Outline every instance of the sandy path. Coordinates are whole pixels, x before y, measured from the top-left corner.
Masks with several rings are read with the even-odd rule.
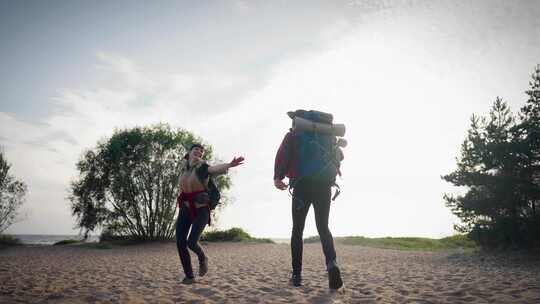
[[[161,243],[102,250],[68,246],[20,247],[0,251],[0,303],[234,303],[472,303],[540,303],[540,260],[515,256],[511,258],[499,257],[469,257],[451,253],[409,252],[340,245],[336,246],[346,288],[337,294],[328,291],[323,255],[319,244],[306,244],[304,252],[304,286],[296,289],[288,285],[290,269],[290,250],[287,244],[264,244],[254,245],[229,243],[204,245],[210,260],[209,274],[190,287],[179,283],[183,277],[174,243]]]

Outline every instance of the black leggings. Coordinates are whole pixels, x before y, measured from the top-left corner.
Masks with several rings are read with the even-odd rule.
[[[292,215],[293,225],[291,241],[292,266],[294,274],[300,274],[302,269],[303,239],[303,232],[307,215],[311,204],[314,206],[316,225],[320,238],[327,265],[336,259],[336,254],[332,235],[328,227],[328,223],[331,198],[331,184],[305,180],[297,183],[294,188],[293,192],[292,207]]]
[[[195,219],[192,219],[189,208],[183,205],[179,212],[179,213],[176,225],[176,241],[181,263],[183,267],[186,277],[192,278],[194,277],[193,272],[190,255],[187,248],[191,249],[195,253],[197,254],[199,262],[205,261],[206,257],[201,247],[198,243],[200,237],[205,227],[209,220],[209,208],[197,208],[197,215]],[[191,231],[188,238],[188,235],[191,226]]]

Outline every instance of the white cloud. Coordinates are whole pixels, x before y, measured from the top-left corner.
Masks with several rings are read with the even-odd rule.
[[[220,159],[228,160],[239,153],[247,157],[245,166],[233,170],[235,187],[230,191],[238,201],[224,212],[222,227],[240,226],[259,236],[288,237],[291,228],[289,196],[272,188],[274,154],[284,134],[291,124],[285,112],[300,108],[322,110],[334,113],[336,121],[347,124],[348,145],[343,165],[342,196],[333,205],[330,222],[335,235],[380,235],[438,236],[452,234],[452,224],[456,220],[442,203],[442,193],[453,189],[438,177],[453,170],[455,158],[472,113],[485,113],[496,95],[513,94],[527,82],[511,73],[501,73],[500,71],[519,71],[525,74],[539,48],[524,48],[520,56],[507,56],[513,54],[512,44],[530,46],[522,43],[527,35],[505,36],[506,43],[496,49],[489,47],[497,37],[497,31],[490,31],[492,12],[501,9],[497,6],[486,12],[472,9],[469,15],[446,15],[446,7],[443,10],[430,5],[414,11],[377,12],[386,8],[385,3],[401,3],[405,7],[414,2],[385,2],[382,7],[374,6],[358,25],[343,19],[320,33],[327,40],[326,48],[278,58],[262,87],[250,75],[226,74],[219,69],[190,73],[181,70],[167,75],[122,56],[102,52],[98,54],[103,81],[98,87],[62,88],[52,104],[58,108],[54,114],[37,123],[25,123],[10,115],[0,112],[0,135],[15,174],[30,183],[28,203],[32,212],[30,220],[13,226],[16,232],[65,233],[71,228],[72,221],[65,198],[69,182],[76,175],[75,164],[84,149],[93,147],[99,139],[110,136],[114,128],[165,122],[188,129],[210,141]],[[311,215],[306,224],[306,236],[317,232]],[[355,1],[352,5],[365,5],[364,1]]]
[[[325,33],[339,32],[344,34],[328,39],[328,46],[325,50],[302,54],[276,66],[265,87],[249,96],[241,106],[220,117],[221,126],[246,144],[235,144],[231,135],[216,139],[218,151],[245,152],[248,156],[246,167],[238,170],[234,191],[237,201],[222,217],[226,226],[240,226],[257,235],[286,237],[291,233],[290,198],[272,188],[272,161],[278,145],[290,122],[285,115],[286,111],[299,108],[317,109],[334,113],[336,120],[347,125],[349,145],[345,150],[346,158],[343,165],[342,195],[332,208],[331,221],[333,235],[400,236],[412,236],[439,237],[453,234],[452,226],[457,220],[444,205],[442,194],[456,190],[439,177],[452,171],[472,113],[486,113],[504,83],[506,93],[511,91],[521,79],[502,78],[496,71],[515,68],[511,65],[494,66],[492,59],[509,50],[477,51],[462,43],[447,45],[439,32],[423,32],[416,29],[426,20],[407,15],[382,14],[379,18],[372,16],[370,22],[351,29],[339,24]],[[444,17],[439,25],[447,31],[445,35],[454,41],[451,31],[454,21]],[[317,234],[312,215],[307,221],[305,235]],[[227,118],[240,118],[244,123],[229,123]],[[461,57],[466,50],[469,56]],[[481,30],[471,35],[481,35]],[[479,79],[478,74],[487,75]],[[253,119],[242,118],[248,115]]]
[[[234,2],[234,6],[238,11],[242,12],[246,12],[249,11],[249,6],[246,1],[236,1]]]
[[[155,77],[143,70],[134,62],[121,56],[99,53],[97,57],[101,60],[101,66],[108,79],[102,87],[81,89],[61,89],[51,103],[55,108],[54,114],[40,122],[30,123],[19,120],[11,115],[0,112],[0,137],[6,148],[6,153],[16,175],[25,180],[30,186],[26,207],[31,210],[28,220],[15,224],[11,229],[23,233],[66,233],[71,230],[73,223],[66,198],[70,181],[76,176],[75,165],[84,150],[95,146],[98,140],[110,136],[115,128],[131,127],[139,125],[147,125],[162,122],[196,131],[200,122],[228,109],[229,91],[246,85],[245,79],[234,76],[229,77],[215,73],[208,73],[201,75],[159,75]],[[64,218],[56,225],[51,225],[48,219],[53,217]],[[225,96],[220,100],[210,100],[221,93]]]
[[[284,113],[298,108],[317,109],[334,113],[337,122],[346,123],[348,130],[346,136],[350,144],[345,150],[343,193],[334,206],[332,218],[335,235],[361,234],[366,235],[414,235],[435,236],[451,234],[452,218],[442,202],[442,192],[447,189],[439,178],[453,158],[452,151],[445,150],[447,139],[440,127],[444,123],[443,112],[452,96],[446,96],[432,104],[437,89],[443,89],[447,85],[436,78],[434,71],[417,64],[426,55],[424,51],[414,55],[391,47],[392,39],[381,41],[366,39],[365,30],[360,28],[343,38],[336,40],[325,51],[306,55],[283,63],[276,67],[267,86],[251,96],[238,108],[226,115],[232,117],[241,117],[249,113],[251,120],[243,119],[244,124],[235,123],[225,124],[224,128],[249,143],[241,145],[231,144],[233,149],[227,147],[227,136],[218,141],[219,151],[244,152],[249,156],[246,167],[238,170],[237,186],[233,191],[239,202],[224,213],[223,220],[230,226],[240,223],[257,235],[286,237],[290,232],[290,198],[272,188],[273,156],[290,122]],[[306,235],[317,234],[311,217],[306,226]],[[266,216],[274,219],[275,225],[263,226],[259,224]],[[256,219],[248,220],[244,218],[247,213]],[[448,120],[453,113],[446,113]]]

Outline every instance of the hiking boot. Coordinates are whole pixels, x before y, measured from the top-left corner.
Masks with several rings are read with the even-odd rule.
[[[204,276],[208,271],[208,258],[205,258],[199,262],[199,276]]]
[[[186,277],[182,280],[182,282],[181,283],[186,285],[190,285],[194,283],[195,283],[195,279],[194,278]]]
[[[328,270],[329,288],[335,290],[339,289],[343,286],[343,282],[341,276],[339,268],[335,262],[336,261],[332,262],[328,265]]]
[[[297,287],[302,286],[302,278],[300,274],[292,274],[290,281],[293,286]]]

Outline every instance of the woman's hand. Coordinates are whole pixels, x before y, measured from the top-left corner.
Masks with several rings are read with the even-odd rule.
[[[239,157],[234,157],[232,161],[229,164],[230,167],[235,167],[240,165],[243,164],[244,159],[245,158],[241,156]]]
[[[212,166],[209,166],[208,171],[211,174],[216,174],[214,175],[221,174],[226,174],[228,169],[234,167],[238,166],[243,164],[244,159],[245,158],[241,156],[239,157],[234,157],[232,161],[229,163],[224,163]]]

